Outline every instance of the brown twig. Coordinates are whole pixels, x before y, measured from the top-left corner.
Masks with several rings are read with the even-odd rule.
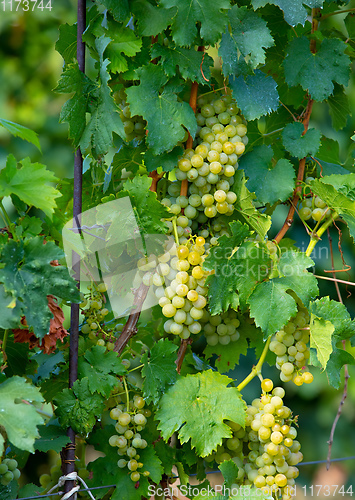
[[[331,454],[334,437],[335,430],[339,419],[341,415],[343,406],[347,396],[348,383],[349,377],[348,367],[345,363],[344,368],[344,386],[343,391],[342,398],[339,405],[337,413],[333,422],[328,443],[328,448],[327,463],[326,467],[328,471],[331,464]],[[329,244],[330,251],[332,272],[335,285],[338,297],[339,302],[343,303],[342,297],[340,291],[338,284],[338,280],[335,279],[335,273],[334,258],[332,242],[332,238],[328,229],[327,228]],[[345,340],[342,341],[344,351],[346,347]]]
[[[151,172],[149,173],[149,177],[153,178],[152,179],[152,183],[149,189],[150,191],[155,192],[157,191],[157,185],[158,181],[162,178],[164,174],[158,174],[156,170]]]
[[[148,293],[149,287],[142,283],[136,291],[132,311],[120,335],[116,341],[115,345],[113,350],[120,355],[125,347],[129,341],[137,332],[136,326],[139,319],[143,303]]]
[[[345,285],[355,286],[355,283],[353,282],[343,280],[339,279],[329,278],[331,277],[322,276],[314,274],[314,277],[321,279],[335,282],[340,283],[347,284]]]
[[[190,338],[186,339],[182,339],[181,342],[179,350],[177,356],[176,364],[177,366],[177,371],[180,375],[181,368],[183,361],[188,345],[191,345],[192,343],[192,339]]]

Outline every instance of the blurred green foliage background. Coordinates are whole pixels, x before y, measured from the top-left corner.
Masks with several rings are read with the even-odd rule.
[[[58,28],[63,23],[74,24],[76,17],[75,0],[55,0],[52,11],[18,12],[0,12],[0,117],[19,123],[32,129],[39,134],[43,155],[35,147],[8,134],[4,129],[0,129],[0,169],[4,166],[7,154],[12,153],[19,159],[29,155],[32,161],[39,161],[55,172],[58,177],[72,177],[73,165],[73,149],[67,138],[67,125],[59,123],[60,109],[66,98],[53,92],[62,69],[63,60],[54,48],[58,35]],[[325,375],[314,369],[316,375],[314,384],[297,389],[292,386],[287,388],[287,403],[299,417],[300,429],[299,434],[305,461],[322,460],[326,459],[329,434],[341,397],[341,392],[329,387]],[[355,382],[350,378],[347,398],[335,435],[332,457],[355,456]],[[345,129],[335,132],[325,106],[318,104],[314,108],[311,125],[316,125],[324,135],[338,142],[341,161],[352,165],[352,142],[350,138],[355,131],[355,117],[349,117]],[[354,247],[346,229],[341,227],[341,245],[344,261],[352,268],[347,272],[338,273],[338,278],[355,282],[355,260]],[[326,234],[321,244],[317,245],[314,257],[316,275],[324,275],[324,270],[330,270],[331,266],[328,240]],[[308,245],[308,237],[301,223],[297,220],[287,236],[295,240],[302,250]],[[353,318],[355,315],[355,287],[340,285],[341,294]],[[325,465],[300,467],[301,474],[299,484],[310,483],[319,467],[324,471]],[[343,262],[338,247],[340,235],[336,229],[331,229],[335,257],[335,269],[343,269]],[[348,484],[355,484],[355,460],[337,464],[343,470]],[[273,218],[274,235],[285,219],[288,207],[280,205]],[[320,280],[321,294],[338,300],[333,282]],[[249,355],[234,375],[241,380],[255,360]],[[353,77],[348,90],[352,110],[355,106],[355,86]],[[334,29],[343,30],[342,16],[334,16],[331,21]],[[258,384],[256,380],[248,388],[250,401],[257,396]],[[265,369],[265,376],[270,376],[277,382],[276,369]],[[350,375],[355,376],[355,367],[349,367]]]

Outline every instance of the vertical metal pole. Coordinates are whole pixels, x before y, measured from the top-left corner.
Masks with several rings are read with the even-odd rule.
[[[79,323],[79,304],[71,304],[70,339],[69,364],[69,387],[71,388],[77,379],[78,367],[78,345]],[[80,148],[75,152],[74,165],[73,213],[73,218],[80,228],[81,213],[82,211],[82,172],[83,160]],[[82,40],[82,35],[86,27],[86,0],[78,0],[77,11],[77,57],[79,68],[83,72],[85,72],[85,45]],[[63,461],[63,468],[65,475],[75,471],[75,433],[72,428],[69,428],[67,434],[71,441],[66,447],[62,455]],[[80,290],[80,261],[78,260],[75,270],[74,278],[77,280],[77,285]],[[64,487],[66,493],[70,491],[74,485],[74,481],[66,481]],[[77,497],[75,493],[69,497],[74,500]],[[73,261],[77,260],[73,255]]]

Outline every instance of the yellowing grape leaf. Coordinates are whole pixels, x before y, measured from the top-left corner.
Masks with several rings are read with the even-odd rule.
[[[332,345],[332,335],[334,331],[334,325],[329,321],[322,318],[318,318],[311,312],[310,329],[310,347],[316,349],[317,353],[317,357],[323,369],[325,369],[330,356],[333,350]]]
[[[41,403],[43,398],[38,388],[26,382],[25,378],[15,376],[8,379],[0,385],[0,426],[4,427],[10,442],[19,449],[34,452],[34,443],[36,438],[39,437],[37,426],[44,423],[43,419],[37,411],[34,403]],[[3,454],[3,447],[0,440],[0,453]]]
[[[55,199],[61,196],[61,193],[50,184],[58,180],[51,171],[47,170],[44,165],[37,163],[31,163],[30,159],[26,158],[19,162],[22,167],[18,168],[16,160],[13,155],[9,155],[7,159],[6,167],[0,171],[0,198],[14,194],[20,198],[25,204],[41,209],[51,220],[56,204]]]
[[[222,439],[230,437],[232,433],[230,427],[223,422],[227,419],[245,426],[246,406],[238,390],[233,387],[227,387],[232,380],[226,376],[209,370],[199,373],[180,378],[162,397],[156,417],[160,422],[158,428],[166,441],[176,430],[181,443],[185,443],[191,439],[191,446],[196,449],[197,454],[202,457],[207,456],[222,443]]]

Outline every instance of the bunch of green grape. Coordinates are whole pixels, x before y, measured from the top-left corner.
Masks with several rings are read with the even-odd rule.
[[[81,313],[84,317],[85,321],[81,327],[81,332],[84,334],[88,334],[89,338],[94,341],[99,345],[106,346],[107,350],[112,350],[114,348],[115,336],[115,331],[122,325],[113,325],[109,329],[105,325],[105,317],[109,314],[109,310],[105,306],[106,299],[105,294],[107,287],[105,283],[94,284],[94,283],[88,286],[89,293],[85,294],[81,293],[82,302],[80,303]]]
[[[312,177],[307,177],[305,183],[306,181],[305,196],[300,204],[299,211],[299,215],[302,220],[306,221],[312,219],[316,222],[318,222],[330,216],[331,215],[331,211],[327,206],[325,202],[318,196],[314,196],[307,185],[311,181],[315,179]]]
[[[208,220],[220,214],[232,215],[237,197],[231,189],[234,183],[234,174],[238,166],[238,159],[243,153],[248,140],[246,136],[247,128],[238,112],[237,105],[228,94],[221,97],[203,96],[198,99],[199,112],[196,117],[199,128],[197,143],[194,149],[187,149],[178,163],[178,168],[175,174],[177,179],[181,181],[186,179],[190,182],[188,203],[189,205],[188,212],[202,212]],[[205,222],[201,217],[200,222]]]
[[[134,139],[140,140],[144,138],[146,131],[146,122],[142,116],[137,115],[131,116],[130,107],[126,101],[127,97],[124,88],[123,88],[114,94],[115,99],[120,109],[120,117],[123,123],[125,135],[128,142]]]
[[[310,337],[309,332],[309,315],[307,309],[299,305],[297,315],[293,318],[279,331],[272,337],[269,347],[270,350],[276,354],[276,366],[280,371],[280,379],[284,382],[293,381],[298,387],[305,383],[311,383],[313,380],[313,376],[308,370],[306,366],[308,360],[310,356],[309,341]]]
[[[5,458],[0,464],[0,481],[1,485],[5,486],[9,485],[12,480],[18,480],[21,474],[20,470],[16,467],[18,467],[18,463],[15,459]]]
[[[235,311],[230,308],[228,311],[219,315],[209,316],[207,322],[203,326],[203,332],[206,338],[207,345],[214,346],[219,343],[223,345],[227,345],[231,342],[237,341],[240,337],[238,329],[240,322]]]
[[[115,426],[116,434],[112,435],[109,440],[110,446],[117,447],[117,452],[120,457],[117,463],[118,467],[123,468],[127,468],[130,472],[130,479],[135,482],[139,481],[141,475],[145,476],[149,476],[149,471],[143,471],[144,465],[140,460],[139,450],[146,448],[148,444],[146,440],[142,438],[140,433],[145,427],[147,423],[147,418],[151,417],[151,411],[144,408],[145,402],[141,396],[135,395],[132,400],[129,400],[128,406],[120,404],[110,410],[110,417],[117,422]]]
[[[247,408],[246,426],[244,430],[239,424],[229,421],[227,423],[233,432],[233,436],[225,440],[223,446],[218,447],[216,452],[207,457],[207,463],[214,460],[218,463],[232,459],[238,467],[238,474],[235,481],[235,486],[246,485],[254,485],[265,492],[283,500],[290,500],[293,487],[299,472],[296,466],[303,458],[300,448],[300,444],[296,439],[298,430],[292,425],[294,421],[291,410],[282,402],[285,392],[283,388],[277,387],[273,388],[273,382],[269,379],[263,379],[262,384],[263,395],[255,400]]]

